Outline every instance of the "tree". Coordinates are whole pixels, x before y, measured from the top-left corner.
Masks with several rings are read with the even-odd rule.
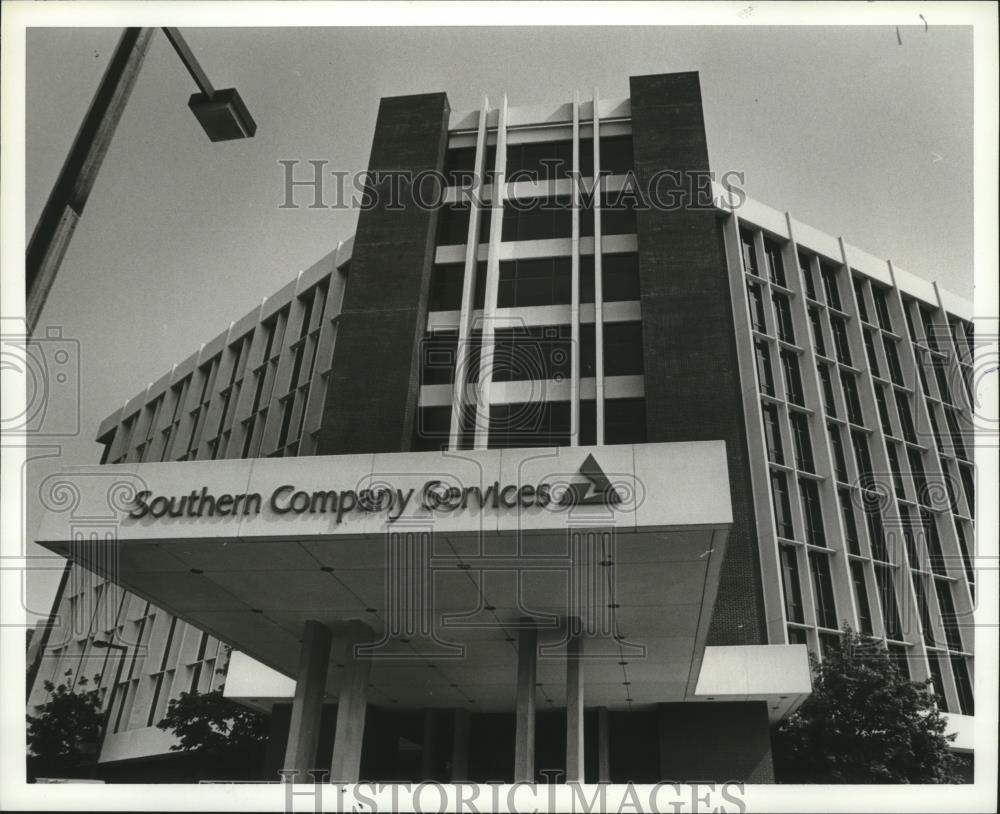
[[[268,735],[268,724],[265,716],[223,697],[222,690],[218,689],[208,693],[186,692],[169,702],[166,715],[157,725],[159,729],[172,731],[179,742],[171,746],[171,751],[196,750],[201,754],[221,757],[235,762],[257,758],[262,754]]]
[[[946,721],[938,709],[930,681],[912,682],[898,670],[884,646],[844,628],[838,646],[829,647],[822,662],[810,655],[813,671],[813,693],[780,727],[772,740],[776,776],[784,783],[960,783],[960,761],[948,748],[955,735],[945,735]]]
[[[63,682],[57,686],[47,680],[43,685],[49,695],[36,716],[27,715],[27,744],[33,759],[34,773],[56,774],[78,767],[93,761],[103,725],[103,720],[98,693],[91,690],[76,692]],[[86,677],[80,677],[75,685],[85,689],[88,683]],[[68,670],[65,675],[72,676],[72,670]]]

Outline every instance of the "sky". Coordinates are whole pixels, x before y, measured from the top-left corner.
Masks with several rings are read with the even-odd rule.
[[[163,35],[158,31],[39,324],[59,327],[79,358],[80,396],[51,404],[56,419],[78,418],[79,436],[59,439],[57,454],[32,468],[34,482],[57,465],[97,463],[101,451],[93,439],[100,421],[352,234],[358,214],[351,210],[280,209],[284,196],[282,160],[327,160],[329,168],[351,172],[365,169],[380,96],[446,91],[453,111],[477,109],[484,92],[494,104],[506,93],[512,106],[553,105],[598,88],[602,98],[625,98],[630,75],[696,70],[700,75],[712,169],[744,172],[746,191],[754,198],[961,295],[972,299],[973,227],[973,120],[971,28],[911,26],[792,27],[438,28],[183,28],[188,41],[216,88],[237,87],[259,127],[254,139],[211,144],[186,106],[195,86]],[[27,36],[25,226],[30,234],[121,31],[117,29],[30,29]],[[32,582],[29,614],[46,614],[56,577],[50,573]]]

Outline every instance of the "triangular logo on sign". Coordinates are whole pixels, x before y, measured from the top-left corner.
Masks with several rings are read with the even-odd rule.
[[[606,505],[613,506],[622,503],[621,497],[592,455],[588,454],[580,469],[580,474],[587,479],[588,483],[574,483],[569,485],[560,500],[559,505],[563,506],[580,505]]]

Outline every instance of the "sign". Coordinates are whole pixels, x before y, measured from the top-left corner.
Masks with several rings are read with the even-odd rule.
[[[613,507],[621,504],[623,500],[591,453],[579,468],[585,481],[554,488],[550,483],[515,485],[495,481],[487,487],[449,485],[437,479],[428,479],[421,488],[402,488],[387,486],[356,490],[303,490],[292,484],[280,484],[266,498],[259,492],[213,494],[205,485],[184,495],[154,495],[151,490],[142,490],[137,493],[128,514],[131,519],[192,518],[260,515],[265,508],[275,515],[321,514],[335,516],[337,525],[350,513],[385,514],[387,522],[394,522],[404,515],[412,505],[430,513],[446,513],[467,508],[496,510],[556,506],[561,509],[579,505],[591,506],[600,505]]]

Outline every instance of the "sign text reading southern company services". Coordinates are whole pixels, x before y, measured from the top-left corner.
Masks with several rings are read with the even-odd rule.
[[[449,485],[439,480],[427,480],[419,490],[381,486],[357,490],[327,490],[309,491],[298,489],[292,484],[279,485],[268,498],[267,506],[275,515],[334,514],[338,524],[350,513],[385,513],[389,522],[397,520],[412,506],[431,512],[449,512],[462,509],[506,509],[555,506],[596,505],[616,506],[622,502],[621,497],[592,456],[588,455],[578,472],[588,482],[566,484],[555,489],[548,483],[502,486],[498,480],[486,487]],[[137,493],[128,516],[133,519],[186,518],[259,515],[265,505],[261,493],[210,494],[206,486],[181,496],[153,495],[152,491],[144,490]]]

